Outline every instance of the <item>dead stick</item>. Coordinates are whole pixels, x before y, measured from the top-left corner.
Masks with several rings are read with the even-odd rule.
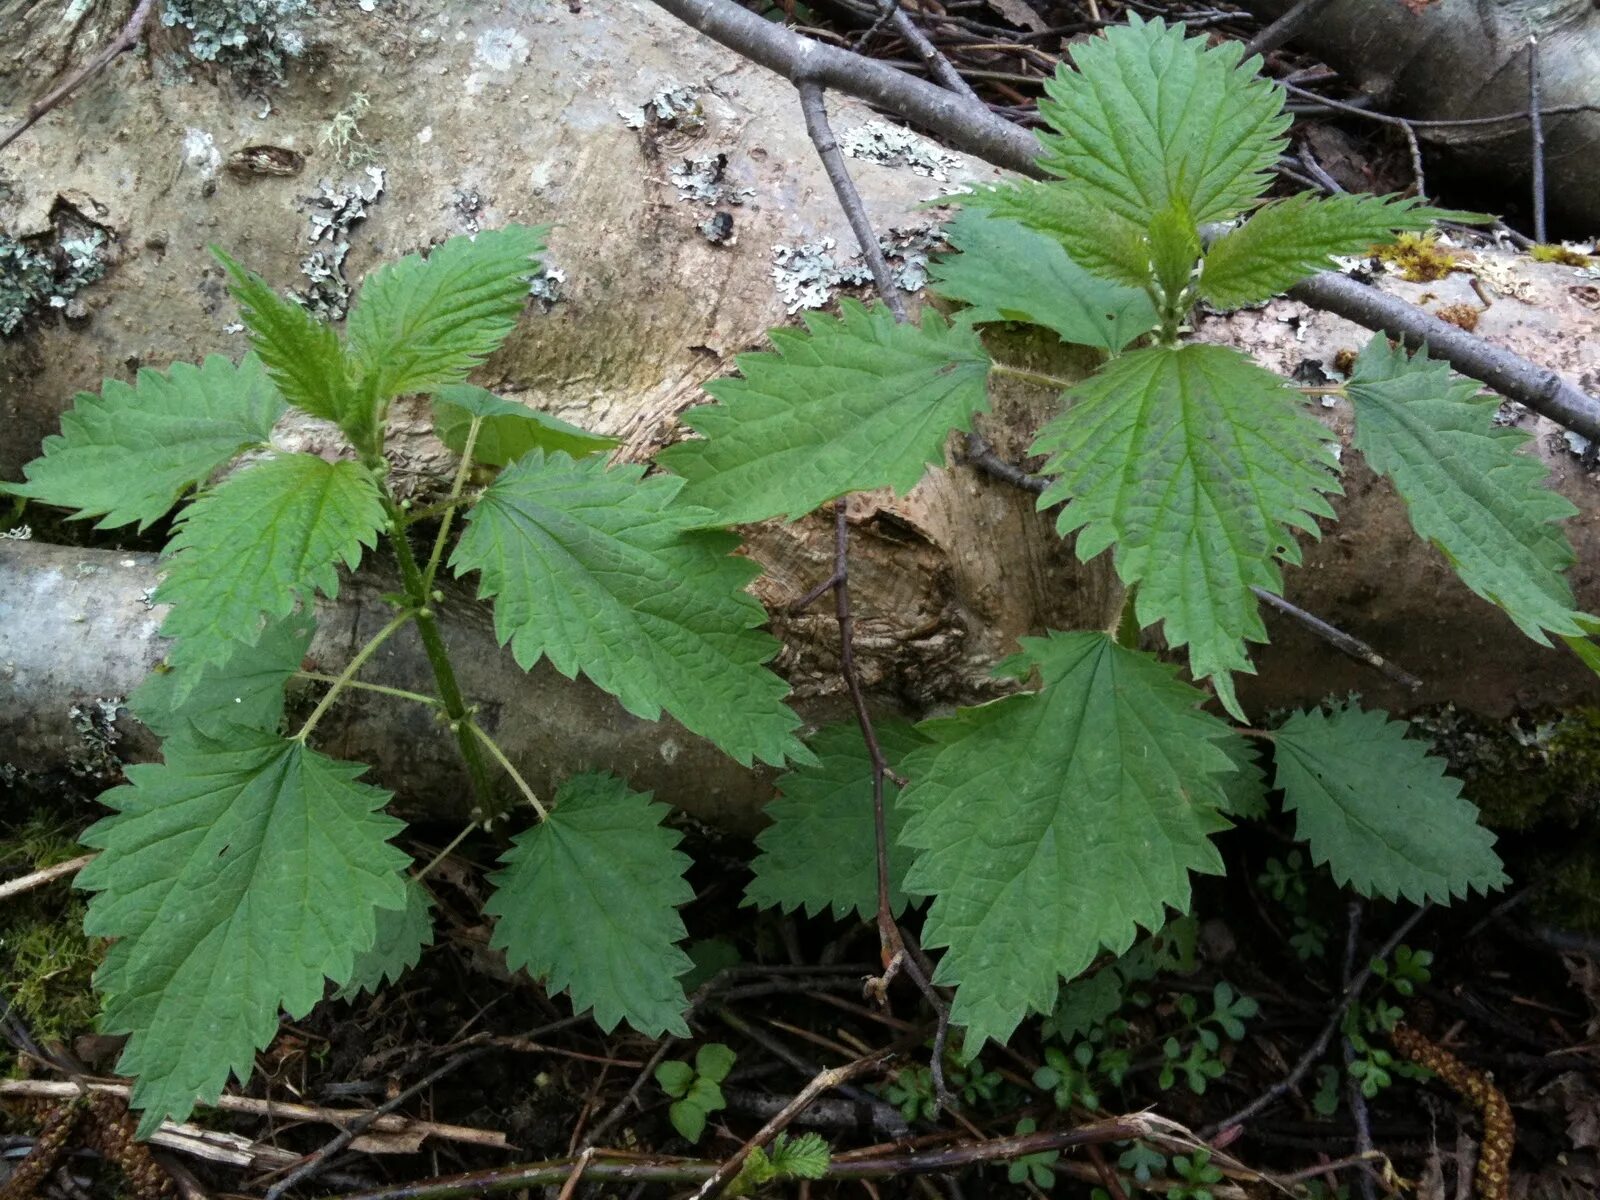
[[[75,874],[96,857],[91,854],[35,871],[30,874],[0,885],[0,902],[13,898],[46,885],[58,879]]]
[[[1529,106],[1532,166],[1532,197],[1535,240],[1541,244],[1547,243],[1546,200],[1543,116],[1541,110],[1541,90],[1536,36],[1530,36],[1527,43],[1528,53]]]
[[[70,95],[81,85],[105,69],[117,56],[136,45],[154,8],[155,0],[141,0],[116,38],[92,60],[54,91],[30,105],[21,121],[0,139],[1,151]]]

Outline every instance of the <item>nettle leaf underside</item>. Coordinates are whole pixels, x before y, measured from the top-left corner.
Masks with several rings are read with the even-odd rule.
[[[1281,590],[1278,560],[1299,563],[1294,530],[1317,533],[1316,518],[1334,516],[1323,494],[1339,492],[1329,433],[1304,411],[1299,397],[1279,378],[1227,347],[1193,344],[1128,352],[1067,393],[1067,409],[1043,429],[1032,450],[1050,456],[1043,471],[1057,477],[1040,499],[1040,507],[1068,502],[1057,522],[1063,536],[1077,531],[1077,556],[1086,560],[1113,546],[1117,574],[1130,586],[1137,585],[1136,614],[1142,627],[1161,622],[1169,645],[1187,648],[1194,676],[1212,678],[1226,707],[1240,715],[1229,672],[1252,670],[1244,643],[1267,640],[1251,587]]]
[[[469,385],[452,385],[439,388],[433,393],[433,414],[435,433],[448,448],[458,454],[463,453],[472,420],[477,419],[481,423],[473,448],[473,461],[501,468],[534,449],[564,453],[575,459],[616,447],[618,439],[591,433],[535,409],[503,399],[482,388]]]
[[[377,485],[367,468],[352,462],[330,463],[310,454],[290,454],[252,465],[195,501],[184,513],[163,558],[166,574],[153,599],[173,605],[161,632],[178,640],[168,657],[175,667],[224,662],[239,644],[255,645],[266,621],[288,616],[302,599],[308,602],[316,591],[333,598],[338,592],[337,566],[356,567],[364,548],[373,546],[385,517]]]
[[[789,687],[763,666],[779,649],[775,638],[758,628],[767,618],[759,602],[744,590],[760,569],[747,559],[732,556],[736,537],[699,528],[712,522],[703,510],[673,504],[682,481],[667,475],[645,479],[639,466],[609,468],[595,458],[578,461],[534,451],[508,467],[475,504],[451,561],[458,574],[480,571],[479,595],[495,598],[495,629],[525,670],[545,657],[568,678],[580,671],[638,716],[657,720],[663,710],[747,766],[754,757],[777,765],[786,757],[811,761],[795,734],[800,719],[782,701]]]
[[[89,935],[116,939],[95,979],[105,1001],[103,1029],[131,1035],[117,1069],[136,1077],[131,1103],[144,1110],[138,1136],[148,1136],[164,1116],[184,1120],[196,1104],[214,1102],[230,1076],[249,1078],[255,1053],[274,1037],[281,1008],[299,1018],[323,997],[325,977],[341,981],[374,940],[377,910],[399,908],[405,901],[399,870],[408,859],[388,842],[403,826],[381,812],[390,793],[356,782],[363,766],[338,762],[269,732],[234,730],[225,744],[200,734],[167,739],[163,764],[128,767],[129,783],[100,797],[115,813],[87,830],[82,841],[102,852],[78,876],[78,885],[95,892],[84,927]]]
[[[1374,470],[1391,478],[1405,502],[1416,533],[1441,548],[1464,583],[1480,596],[1501,607],[1527,636],[1548,646],[1548,634],[1579,638],[1594,627],[1594,619],[1576,608],[1573,593],[1563,573],[1576,559],[1561,523],[1578,512],[1574,505],[1548,487],[1546,467],[1532,456],[1519,452],[1530,438],[1525,432],[1493,425],[1498,401],[1423,352],[1411,357],[1378,334],[1365,348],[1346,387],[1356,418],[1354,444]]]
[[[986,409],[989,360],[974,330],[948,324],[936,311],[925,311],[920,325],[898,322],[882,304],[869,308],[846,299],[840,317],[806,314],[807,331],[773,330],[769,335],[776,352],[741,355],[737,361],[743,377],[714,381],[706,389],[720,403],[690,410],[683,421],[702,438],[678,443],[658,456],[659,463],[686,479],[680,502],[704,508],[716,524],[740,524],[779,516],[797,518],[841,495],[885,486],[905,494],[920,480],[930,464],[943,464],[943,447],[951,431],[969,429],[973,414]]]
[[[595,1021],[609,1033],[622,1020],[649,1036],[687,1036],[686,997],[679,979],[694,965],[678,944],[687,934],[677,909],[694,895],[683,876],[691,860],[676,848],[682,835],[660,824],[670,810],[611,775],[592,774],[575,777],[561,787],[546,819],[518,836],[501,860],[506,867],[491,878],[496,888],[484,910],[498,918],[490,945],[505,950],[510,969],[524,968],[554,991],[570,991],[575,1010],[593,1009]]]
[[[780,777],[774,785],[778,795],[762,812],[771,824],[757,836],[759,852],[752,865],[753,877],[746,890],[745,903],[791,911],[803,907],[811,917],[829,909],[836,918],[844,919],[853,911],[865,920],[877,910],[877,867],[870,757],[858,726],[853,723],[825,728],[808,743],[818,762]],[[906,819],[906,808],[898,802],[899,787],[886,779],[884,795],[891,908],[898,915],[908,903],[902,883],[913,856],[897,839]],[[905,756],[928,741],[905,722],[887,721],[875,725],[876,736],[892,770],[897,769]]]
[[[1452,897],[1502,887],[1508,882],[1493,846],[1495,836],[1478,823],[1476,808],[1460,795],[1462,783],[1446,775],[1444,759],[1428,754],[1425,744],[1405,737],[1407,725],[1349,706],[1327,714],[1317,711],[1294,714],[1274,735],[1277,787],[1283,790],[1285,810],[1296,814],[1296,837],[1308,843],[1314,862],[1327,863],[1335,881],[1368,896],[1448,903]]]
[[[1060,242],[1017,221],[970,210],[962,212],[944,231],[945,239],[961,253],[938,258],[929,268],[933,286],[939,294],[971,306],[964,316],[972,322],[1021,321],[1051,329],[1066,342],[1116,351],[1156,326],[1159,316],[1144,290],[1114,283],[1093,274],[1069,257]]]
[[[1222,783],[1234,768],[1218,744],[1229,734],[1226,725],[1198,709],[1204,695],[1177,680],[1173,669],[1094,632],[1024,639],[1024,660],[1039,670],[1043,687],[918,727],[935,744],[908,755],[904,769],[911,782],[900,801],[911,812],[901,839],[919,853],[905,880],[908,893],[935,897],[924,930],[925,945],[945,948],[935,980],[957,986],[951,1020],[967,1027],[966,1050],[975,1054],[987,1039],[1004,1042],[1027,1012],[1050,1012],[1060,980],[1085,969],[1103,947],[1119,954],[1131,945],[1139,927],[1161,928],[1168,908],[1187,908],[1190,871],[1219,873],[1223,863],[1208,835],[1224,827]]]
[[[1071,47],[1076,72],[1062,67],[1046,83],[1039,111],[1050,127],[1038,137],[1044,148],[1041,164],[1086,198],[1141,226],[1176,199],[1199,224],[1230,218],[1266,190],[1270,170],[1285,147],[1290,117],[1283,110],[1284,92],[1258,73],[1259,59],[1242,62],[1242,47],[1234,41],[1210,48],[1203,37],[1185,38],[1183,26],[1147,21],[1130,12],[1128,26],[1112,36],[1090,38]]]
[[[101,516],[97,529],[137,523],[141,530],[167,513],[185,490],[203,481],[245,449],[265,443],[286,405],[256,356],[249,355],[237,365],[219,356],[208,356],[201,365],[175,364],[166,372],[140,369],[133,386],[108,378],[99,394],[82,393],[62,419],[61,433],[44,439],[42,455],[24,466],[25,483],[0,483],[0,491],[75,510],[76,518]]]

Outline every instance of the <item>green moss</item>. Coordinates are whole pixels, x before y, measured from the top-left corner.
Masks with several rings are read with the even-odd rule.
[[[25,1027],[39,1043],[63,1042],[92,1029],[98,1008],[91,977],[101,958],[101,946],[81,933],[86,902],[71,890],[70,880],[60,880],[0,905],[0,994],[10,1001]],[[44,813],[36,813],[11,825],[0,820],[0,869],[7,875],[49,866],[83,853],[63,826]],[[0,1067],[11,1067],[11,1061],[0,1054]]]
[[[1560,244],[1536,244],[1529,249],[1529,254],[1535,261],[1580,267],[1587,267],[1594,261],[1592,257]]]
[[[1398,271],[1405,280],[1415,283],[1436,281],[1445,277],[1455,270],[1459,261],[1456,255],[1439,246],[1436,235],[1401,234],[1395,243],[1373,247],[1375,257]]]

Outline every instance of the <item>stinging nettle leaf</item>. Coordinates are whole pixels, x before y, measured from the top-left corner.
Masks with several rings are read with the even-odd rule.
[[[687,1036],[687,1001],[679,978],[693,966],[678,944],[687,934],[677,909],[694,896],[683,876],[691,860],[676,848],[682,835],[660,824],[670,810],[611,775],[591,774],[571,778],[559,789],[548,815],[540,824],[518,835],[501,860],[505,867],[491,878],[496,888],[484,910],[498,918],[490,945],[506,951],[508,965],[545,981],[551,991],[569,991],[576,1012],[592,1008],[596,1022],[609,1033],[622,1019],[648,1036]]]
[[[1232,765],[1220,746],[1228,726],[1198,709],[1204,695],[1177,680],[1172,668],[1094,632],[1023,640],[1023,654],[1043,678],[1040,692],[1007,698],[919,726],[935,745],[912,753],[904,765],[911,782],[900,800],[911,812],[901,839],[919,852],[905,882],[908,893],[935,897],[923,932],[926,946],[947,948],[934,978],[957,988],[950,1019],[968,1028],[963,1047],[972,1055],[990,1038],[1003,1043],[1028,1011],[1050,1012],[1061,977],[1071,978],[1090,964],[1103,946],[1117,954],[1131,946],[1139,927],[1159,929],[1169,906],[1182,912],[1190,900],[1189,872],[1219,873],[1223,863],[1208,835],[1228,826],[1218,812]]]
[[[1230,348],[1190,344],[1129,352],[1068,392],[1066,410],[1043,429],[1032,450],[1050,456],[1043,471],[1058,477],[1040,498],[1040,508],[1069,501],[1057,521],[1062,536],[1077,531],[1076,554],[1086,561],[1113,545],[1117,574],[1136,590],[1135,611],[1141,627],[1162,621],[1168,645],[1187,648],[1195,677],[1211,677],[1228,711],[1241,716],[1229,672],[1252,670],[1244,642],[1267,640],[1251,587],[1282,591],[1278,561],[1299,562],[1294,528],[1316,534],[1315,517],[1334,516],[1323,494],[1339,492],[1329,433],[1305,412],[1299,397],[1281,379]]]
[[[213,354],[200,365],[174,364],[166,373],[142,368],[133,386],[108,378],[100,393],[79,393],[73,408],[63,415],[60,434],[45,438],[42,455],[24,466],[25,483],[0,483],[0,491],[75,510],[75,518],[101,516],[97,529],[137,523],[141,530],[164,515],[186,489],[201,482],[248,447],[264,444],[286,405],[254,354],[236,364]]]
[[[1285,147],[1290,117],[1283,110],[1284,92],[1258,74],[1259,58],[1242,62],[1242,47],[1236,41],[1209,48],[1203,37],[1185,38],[1183,26],[1145,20],[1130,12],[1128,24],[1072,45],[1074,72],[1062,66],[1046,84],[1039,111],[1051,128],[1038,136],[1044,148],[1040,165],[1063,178],[1081,197],[1141,226],[1175,199],[1181,201],[1197,225],[1229,219],[1266,190],[1270,170]]]
[[[315,592],[337,596],[339,563],[354,569],[365,546],[372,547],[385,517],[377,485],[365,467],[349,461],[330,463],[310,454],[289,454],[252,465],[196,500],[182,513],[164,559],[166,574],[153,599],[173,606],[162,628],[163,635],[179,639],[168,656],[174,667],[187,668],[225,662],[238,646],[258,643],[265,623],[289,615],[301,600],[309,604]],[[196,677],[191,674],[177,684],[180,702]]]
[[[366,387],[382,400],[460,382],[497,347],[514,326],[527,298],[527,278],[538,269],[533,257],[545,249],[545,229],[515,225],[451,239],[432,250],[426,260],[413,254],[378,268],[363,283],[346,329],[351,353],[360,366]]]
[[[1418,199],[1347,194],[1321,198],[1304,193],[1263,206],[1238,229],[1213,242],[1205,257],[1200,284],[1201,295],[1216,308],[1229,309],[1263,301],[1329,266],[1332,257],[1360,254],[1398,232],[1427,230],[1441,212],[1421,205]]]
[[[192,726],[212,736],[223,737],[231,726],[276,732],[284,714],[286,682],[300,669],[315,630],[312,615],[298,612],[269,624],[254,646],[236,642],[225,662],[153,672],[129,697],[128,706],[144,725],[162,737],[176,736]]]
[[[474,444],[473,461],[501,468],[537,447],[548,453],[562,452],[575,459],[616,447],[618,439],[592,433],[524,405],[505,400],[484,389],[470,385],[455,385],[438,388],[433,395],[433,416],[436,435],[453,453],[462,454],[473,418],[480,418],[482,422]]]
[[[846,299],[839,317],[807,313],[807,331],[773,330],[769,335],[776,352],[741,355],[737,361],[743,377],[716,380],[705,388],[719,403],[689,410],[682,420],[702,438],[677,444],[658,455],[657,462],[686,479],[680,502],[709,510],[714,524],[740,524],[780,516],[797,518],[846,493],[888,487],[904,495],[921,479],[929,465],[944,462],[944,446],[951,430],[969,430],[973,414],[986,409],[989,360],[974,330],[949,324],[936,311],[924,311],[921,325],[897,322],[882,304],[869,308]]]
[[[794,733],[801,720],[782,702],[789,686],[763,666],[778,650],[777,640],[760,630],[766,611],[745,589],[760,569],[749,560],[731,555],[738,539],[700,528],[710,522],[708,513],[672,502],[683,484],[671,476],[643,477],[643,469],[533,451],[508,467],[474,505],[451,562],[458,575],[480,571],[479,595],[493,598],[496,634],[528,671],[544,656],[569,679],[580,671],[636,715],[655,721],[663,710],[741,762],[812,761]]]
[[[745,904],[793,911],[802,906],[810,917],[828,909],[840,920],[854,911],[866,920],[877,911],[877,870],[870,758],[858,726],[853,723],[825,727],[808,743],[818,762],[787,774],[776,780],[777,797],[763,810],[771,824],[758,835],[752,879],[746,890]],[[886,780],[884,799],[892,912],[898,915],[908,904],[901,884],[913,854],[897,840],[907,815],[893,780]],[[876,736],[891,768],[897,770],[905,755],[928,742],[907,722],[888,721],[875,724]]]
[[[1404,501],[1417,534],[1442,549],[1463,582],[1480,596],[1503,609],[1524,634],[1543,645],[1551,644],[1546,633],[1580,638],[1595,620],[1579,610],[1563,573],[1576,559],[1560,523],[1578,512],[1572,504],[1547,486],[1545,466],[1519,449],[1530,439],[1524,431],[1493,426],[1498,402],[1421,351],[1411,358],[1377,334],[1360,355],[1346,389],[1356,416],[1354,444],[1374,471],[1391,478]]]
[[[1144,290],[1154,278],[1148,231],[1140,224],[1106,211],[1101,204],[1084,198],[1062,184],[1033,181],[1020,181],[980,188],[948,198],[966,209],[986,212],[995,217],[1015,221],[1056,241],[1072,261],[1092,274],[1126,287]]]
[[[1327,863],[1336,882],[1368,896],[1448,903],[1453,896],[1503,887],[1508,881],[1493,847],[1495,836],[1477,822],[1477,809],[1460,795],[1461,782],[1445,774],[1445,763],[1418,740],[1405,738],[1407,726],[1378,712],[1346,707],[1329,714],[1315,711],[1294,714],[1274,735],[1277,787],[1283,790],[1285,810],[1297,814],[1296,837],[1308,843],[1314,863]]]
[[[979,211],[965,211],[946,227],[944,236],[960,253],[941,257],[930,265],[930,276],[937,293],[972,306],[966,315],[972,322],[1021,321],[1051,329],[1067,342],[1098,347],[1114,353],[1155,326],[1158,317],[1146,291],[1113,283],[1089,272],[1070,258],[1059,242],[1015,220],[991,216]]]
[[[335,331],[297,304],[278,295],[261,277],[245,268],[215,246],[212,251],[234,280],[230,289],[239,304],[257,354],[284,395],[294,405],[315,416],[344,425],[355,415],[356,396],[351,383],[346,355]]]
[[[362,992],[376,993],[384,984],[397,982],[404,973],[419,962],[424,948],[433,944],[432,908],[433,900],[426,887],[412,878],[402,874],[405,897],[402,907],[378,910],[374,943],[355,959],[349,976],[335,994],[338,999],[351,1000]]]
[[[164,763],[127,767],[129,783],[100,797],[115,813],[90,828],[81,840],[102,852],[78,877],[77,885],[95,892],[84,926],[89,935],[116,939],[95,979],[105,999],[103,1031],[131,1034],[117,1070],[137,1077],[130,1102],[143,1110],[138,1136],[147,1138],[164,1116],[183,1121],[197,1103],[214,1103],[231,1075],[248,1080],[256,1051],[268,1045],[277,1030],[280,1007],[298,1019],[323,997],[325,977],[347,978],[357,957],[373,943],[377,912],[404,904],[400,869],[408,859],[388,842],[403,826],[381,812],[390,793],[355,781],[365,767],[338,762],[266,731],[234,730],[225,743],[197,733],[167,740]]]

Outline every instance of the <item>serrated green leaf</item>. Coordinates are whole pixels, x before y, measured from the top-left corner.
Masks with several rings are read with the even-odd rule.
[[[191,504],[183,513],[164,557],[166,574],[153,599],[173,606],[162,628],[163,635],[178,639],[168,657],[173,666],[188,668],[227,661],[239,645],[256,645],[267,622],[289,615],[301,600],[309,604],[316,591],[333,598],[338,593],[337,565],[356,567],[364,546],[373,547],[384,516],[377,486],[367,469],[353,462],[330,463],[310,454],[289,454],[250,466]],[[180,701],[195,676],[177,682]]]
[[[951,202],[1017,222],[1056,241],[1073,262],[1095,275],[1123,286],[1144,290],[1154,279],[1149,240],[1145,226],[1105,210],[1103,206],[1080,195],[1061,183],[1021,181],[978,188],[969,194],[951,196]]]
[[[450,561],[458,574],[481,571],[479,595],[495,597],[495,630],[526,670],[546,656],[568,678],[581,671],[638,717],[658,719],[662,709],[745,765],[755,758],[779,765],[786,755],[804,763],[811,758],[794,734],[800,720],[783,702],[788,685],[762,666],[779,648],[775,639],[758,629],[767,615],[745,586],[760,572],[755,563],[730,555],[738,541],[729,534],[699,531],[712,520],[704,511],[672,503],[682,481],[665,475],[645,479],[639,466],[608,467],[596,458],[578,461],[533,451],[505,469],[468,514],[466,530]]]
[[[1427,230],[1440,214],[1416,199],[1345,194],[1322,198],[1303,193],[1263,206],[1240,227],[1212,244],[1205,256],[1200,284],[1201,295],[1217,308],[1229,309],[1266,300],[1330,265],[1331,256],[1363,254],[1374,242],[1387,241],[1397,232]]]
[[[802,906],[810,917],[830,908],[835,918],[844,919],[853,911],[866,920],[877,911],[877,871],[870,759],[858,725],[851,723],[824,728],[809,743],[817,764],[781,776],[776,783],[777,796],[763,811],[772,823],[757,836],[758,854],[752,865],[754,875],[746,890],[745,904],[793,911]],[[898,840],[907,813],[897,800],[899,788],[892,780],[884,781],[891,910],[898,916],[908,901],[901,884],[913,855]],[[904,756],[927,741],[905,721],[878,722],[874,729],[890,767],[897,770]]]
[[[1453,896],[1503,887],[1508,881],[1493,847],[1495,836],[1478,824],[1476,807],[1460,796],[1461,783],[1445,774],[1443,759],[1428,754],[1422,742],[1405,737],[1407,725],[1388,720],[1385,713],[1348,707],[1329,714],[1318,711],[1296,713],[1276,733],[1276,786],[1284,792],[1284,810],[1296,813],[1296,837],[1308,843],[1314,863],[1327,863],[1335,881],[1368,896],[1448,903]]]
[[[108,378],[99,394],[79,393],[73,408],[63,415],[60,434],[45,438],[42,455],[23,467],[26,483],[0,483],[0,491],[75,510],[75,517],[103,516],[96,528],[109,528],[137,522],[141,530],[165,514],[185,490],[205,479],[247,447],[264,444],[286,405],[253,354],[237,365],[219,356],[208,356],[201,365],[175,364],[166,372],[141,369],[133,386]]]
[[[1217,744],[1234,764],[1235,771],[1221,780],[1224,799],[1220,809],[1228,816],[1242,820],[1260,819],[1268,815],[1265,772],[1255,748],[1245,737],[1232,733]]]
[[[778,1178],[821,1180],[825,1176],[831,1157],[828,1144],[818,1133],[810,1132],[791,1138],[789,1134],[780,1132],[771,1144],[770,1163]]]
[[[1121,1008],[1124,998],[1122,978],[1109,963],[1091,975],[1075,979],[1061,987],[1053,1012],[1045,1018],[1043,1029],[1045,1035],[1069,1044],[1105,1022]]]
[[[1151,263],[1156,281],[1168,303],[1175,305],[1188,289],[1201,256],[1201,243],[1198,228],[1179,197],[1175,198],[1152,217],[1147,233]]]
[[[693,966],[678,944],[687,934],[677,909],[694,896],[683,876],[691,860],[676,848],[681,835],[660,824],[670,810],[610,775],[591,774],[574,777],[562,785],[545,820],[519,835],[501,860],[506,867],[491,877],[496,889],[484,909],[498,918],[490,946],[505,950],[510,969],[524,968],[552,991],[569,991],[576,1011],[593,1008],[594,1019],[607,1033],[623,1020],[652,1038],[666,1032],[687,1037],[686,1000],[679,978]]]
[[[708,1043],[699,1047],[696,1053],[695,1064],[696,1074],[701,1078],[719,1084],[727,1078],[736,1060],[736,1054],[730,1047],[720,1043]]]
[[[1537,459],[1517,452],[1530,435],[1492,424],[1498,402],[1421,351],[1412,358],[1377,334],[1360,355],[1347,388],[1356,419],[1354,443],[1372,469],[1391,478],[1404,501],[1416,533],[1443,550],[1464,583],[1480,596],[1502,608],[1525,635],[1548,646],[1547,632],[1566,637],[1582,636],[1594,619],[1579,611],[1563,573],[1576,556],[1560,523],[1578,510],[1546,485],[1546,469]]]
[[[233,279],[230,290],[239,304],[253,345],[275,383],[290,402],[309,414],[344,425],[353,419],[357,402],[344,349],[333,329],[312,316],[306,309],[278,295],[263,279],[214,246],[212,252]]]
[[[404,854],[388,842],[403,826],[381,812],[390,793],[355,781],[365,767],[336,761],[266,731],[234,730],[225,743],[197,733],[167,740],[164,764],[128,766],[129,783],[100,797],[116,813],[88,829],[81,841],[102,851],[78,876],[78,886],[95,891],[84,926],[89,935],[115,939],[95,980],[105,999],[103,1031],[130,1034],[117,1071],[137,1077],[130,1102],[143,1110],[138,1136],[147,1137],[164,1117],[184,1120],[197,1103],[214,1103],[231,1074],[247,1081],[256,1051],[267,1046],[277,1030],[280,1007],[298,1019],[323,997],[324,977],[345,978],[374,937],[377,911],[402,906]]]
[[[129,707],[142,723],[162,737],[176,736],[191,725],[212,736],[222,737],[232,725],[276,732],[285,710],[284,689],[288,679],[300,669],[315,628],[311,614],[293,613],[268,625],[254,646],[236,642],[225,662],[153,672],[129,697]]]
[[[355,959],[350,976],[336,992],[336,998],[349,1001],[363,991],[376,993],[384,984],[398,982],[402,975],[420,961],[423,949],[434,942],[431,912],[433,901],[425,886],[402,874],[405,897],[403,907],[378,911],[375,937],[372,945]]]
[[[1058,477],[1040,499],[1041,508],[1070,500],[1057,522],[1062,536],[1077,531],[1077,555],[1086,561],[1112,545],[1117,572],[1125,584],[1137,587],[1135,613],[1141,627],[1162,621],[1168,645],[1187,648],[1195,677],[1211,677],[1228,711],[1241,716],[1229,672],[1252,670],[1244,642],[1267,640],[1251,586],[1279,592],[1283,583],[1276,560],[1300,561],[1293,528],[1316,533],[1315,516],[1334,516],[1322,493],[1338,492],[1329,433],[1303,410],[1299,397],[1279,378],[1230,348],[1193,344],[1131,351],[1067,393],[1068,408],[1041,431],[1032,452],[1050,455],[1044,472]]]
[[[1041,691],[1008,698],[919,726],[936,744],[909,755],[905,768],[911,782],[901,801],[911,812],[902,840],[920,852],[906,879],[908,892],[935,897],[922,936],[927,947],[946,947],[934,978],[957,987],[951,1019],[967,1028],[964,1051],[974,1055],[989,1038],[1003,1042],[1028,1011],[1050,1012],[1061,976],[1071,978],[1090,964],[1103,946],[1118,954],[1130,947],[1139,927],[1160,928],[1169,906],[1182,912],[1189,902],[1189,871],[1221,872],[1221,858],[1208,836],[1228,824],[1217,814],[1230,761],[1219,747],[1228,727],[1198,709],[1202,694],[1175,679],[1173,669],[1095,632],[1023,640],[1024,653],[1040,670]]]
[[[458,383],[509,335],[527,299],[527,279],[538,267],[533,257],[545,249],[544,229],[515,225],[466,237],[455,237],[432,250],[426,260],[414,254],[380,267],[365,280],[348,322],[349,347],[369,390],[382,399]]]
[[[1181,200],[1198,225],[1230,218],[1266,190],[1270,170],[1285,147],[1290,116],[1283,112],[1284,92],[1258,74],[1259,59],[1242,62],[1242,45],[1231,40],[1210,48],[1203,37],[1184,38],[1184,26],[1144,20],[1130,12],[1128,26],[1113,27],[1071,47],[1076,72],[1061,67],[1047,83],[1038,110],[1051,129],[1038,135],[1044,149],[1040,165],[1066,180],[1082,197],[1142,226],[1174,199]]]
[[[743,377],[717,380],[705,388],[719,403],[689,410],[682,420],[702,437],[667,448],[656,461],[686,479],[681,502],[709,510],[717,524],[739,524],[779,516],[796,518],[845,493],[888,487],[903,495],[921,479],[929,464],[943,464],[944,444],[952,430],[969,430],[973,414],[986,409],[989,361],[974,330],[949,324],[936,311],[925,310],[921,324],[898,323],[882,304],[869,309],[846,299],[840,317],[806,313],[807,331],[773,330],[769,335],[776,352],[741,355],[737,361]]]
[[[616,447],[619,439],[593,434],[527,406],[504,400],[486,390],[472,385],[455,385],[438,388],[433,395],[433,418],[436,435],[452,452],[462,453],[473,417],[482,421],[472,454],[475,462],[501,468],[537,447],[548,453],[563,452],[575,459]]]
[[[964,211],[945,229],[944,236],[960,253],[939,258],[930,265],[930,276],[937,293],[972,306],[966,315],[974,322],[1021,321],[1051,329],[1066,342],[1094,346],[1115,352],[1156,325],[1158,317],[1146,291],[1113,283],[1091,273],[1072,260],[1059,242],[1015,220],[991,216],[979,211]]]
[[[695,1078],[695,1071],[689,1063],[679,1060],[671,1060],[659,1063],[654,1073],[657,1083],[670,1097],[682,1097],[686,1095]]]

